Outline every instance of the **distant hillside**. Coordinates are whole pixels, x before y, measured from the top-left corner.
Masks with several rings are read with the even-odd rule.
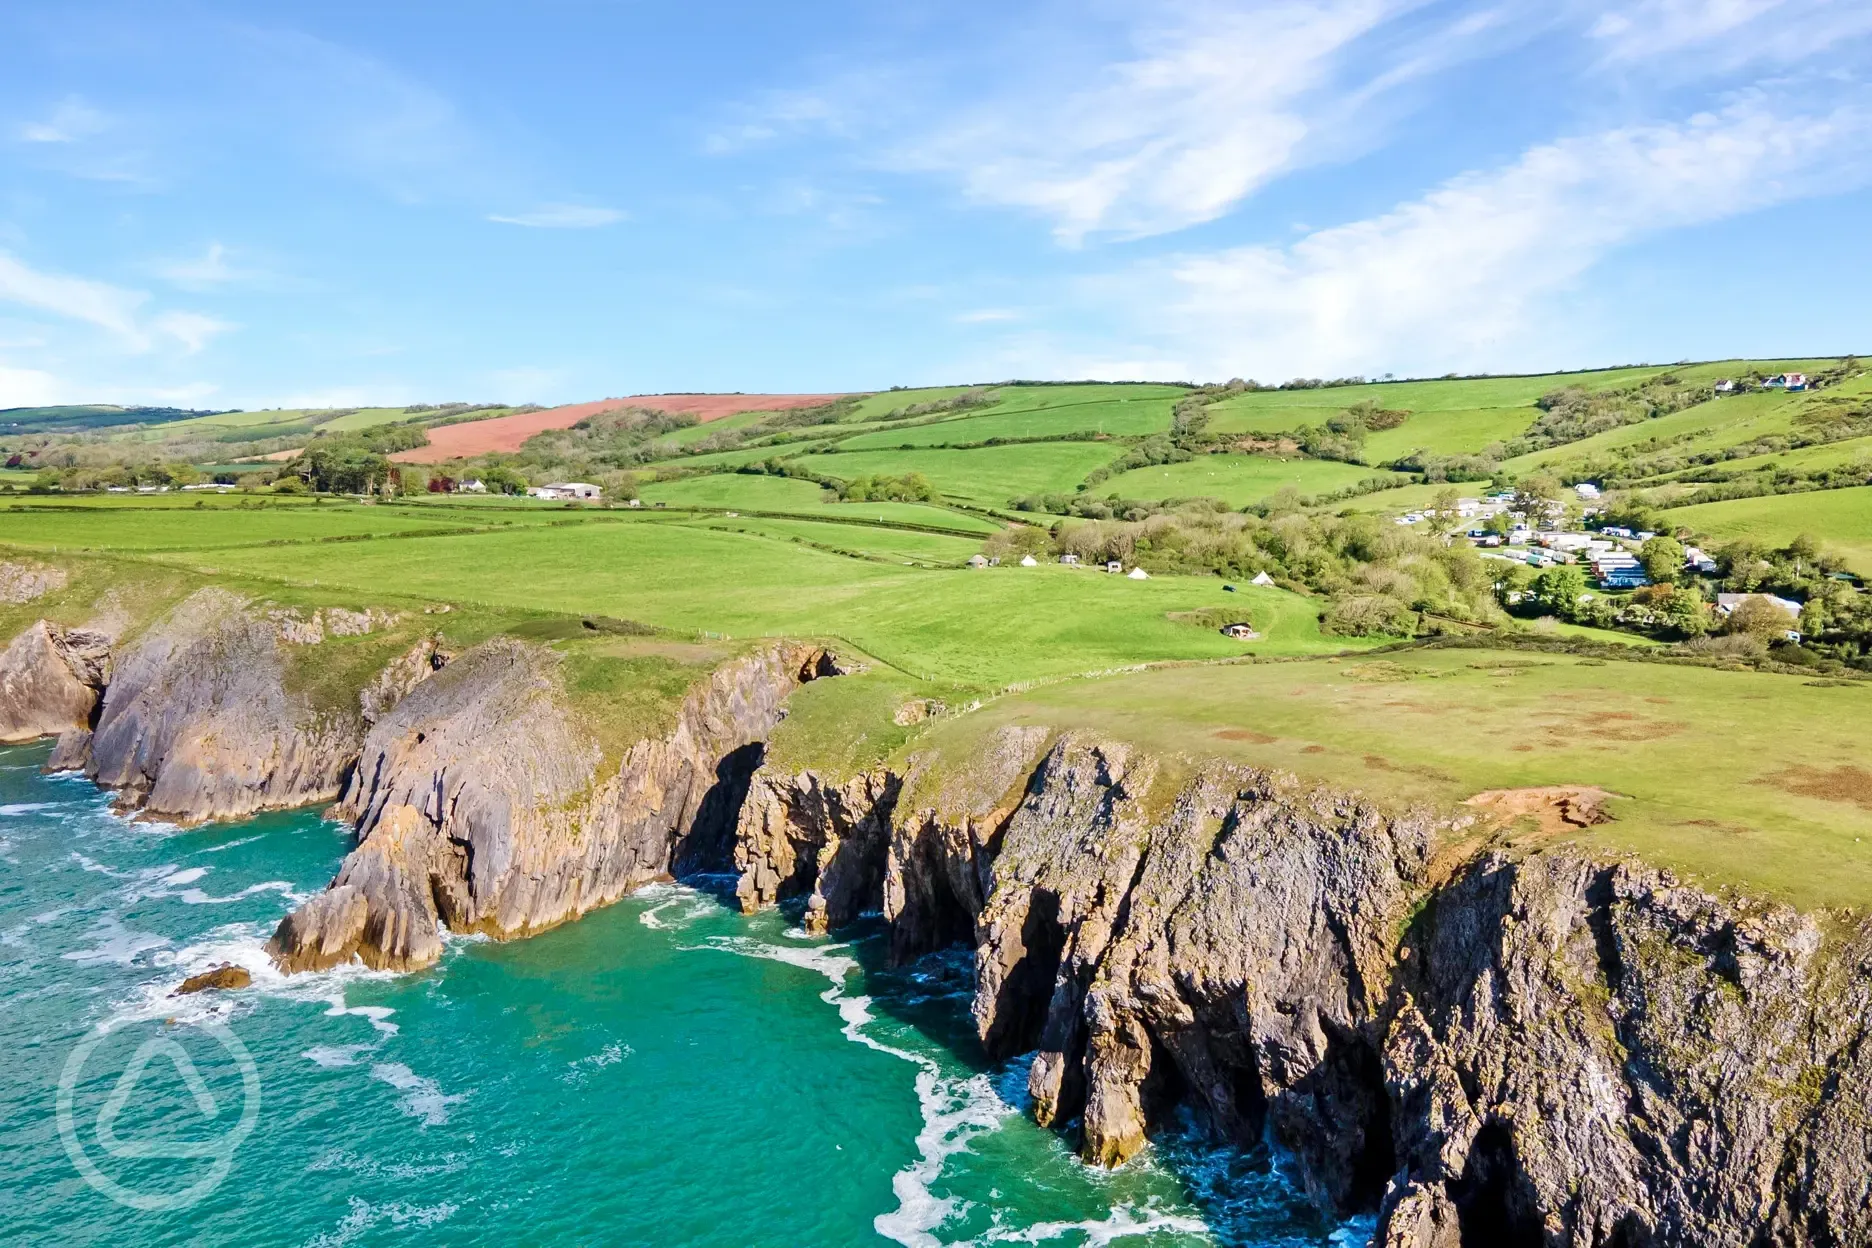
[[[21,434],[67,432],[135,424],[154,425],[215,414],[211,411],[141,406],[124,407],[112,405],[64,405],[63,406],[0,408],[0,434]]]

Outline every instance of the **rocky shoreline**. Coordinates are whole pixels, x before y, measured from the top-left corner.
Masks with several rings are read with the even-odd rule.
[[[1035,729],[1004,729],[953,777],[922,756],[848,776],[770,772],[762,751],[796,687],[840,670],[822,647],[775,641],[723,661],[683,697],[672,728],[607,753],[569,707],[560,657],[544,645],[498,636],[454,654],[428,638],[360,680],[340,710],[296,687],[287,647],[321,644],[308,621],[209,588],[190,596],[136,636],[37,621],[0,651],[0,739],[59,736],[53,761],[115,791],[120,809],[189,823],[327,801],[358,838],[330,887],[282,922],[270,950],[288,972],[356,960],[407,970],[435,962],[443,928],[515,938],[549,928],[668,875],[733,868],[744,910],[794,901],[813,931],[881,911],[898,962],[961,943],[976,953],[975,1024],[990,1055],[1034,1054],[1028,1082],[1039,1121],[1072,1133],[1090,1163],[1121,1164],[1182,1106],[1245,1147],[1271,1139],[1320,1208],[1334,1217],[1376,1211],[1385,1248],[1479,1245],[1872,1244],[1872,928],[1686,888],[1662,871],[1565,850],[1449,852],[1463,828],[1439,812],[1384,810],[1356,796],[1250,768],[1211,763],[1188,775],[1123,742]]]

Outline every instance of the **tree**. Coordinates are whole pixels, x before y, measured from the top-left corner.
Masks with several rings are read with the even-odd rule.
[[[1446,537],[1460,524],[1459,495],[1455,489],[1447,488],[1437,492],[1425,514],[1430,531],[1440,537]]]
[[[1512,509],[1522,513],[1530,527],[1537,527],[1543,522],[1554,518],[1561,510],[1561,487],[1556,479],[1545,473],[1523,478],[1516,486],[1511,505]]]
[[[1654,584],[1673,584],[1680,577],[1684,564],[1685,553],[1682,544],[1671,537],[1661,535],[1646,540],[1639,550],[1639,559],[1646,575]]]
[[[1787,633],[1797,630],[1798,622],[1794,615],[1775,604],[1766,597],[1747,597],[1731,611],[1723,631],[1729,634],[1741,634],[1755,637],[1764,642],[1783,641]]]
[[[1534,580],[1529,591],[1529,597],[1536,606],[1564,620],[1572,620],[1579,614],[1581,600],[1587,592],[1587,582],[1584,574],[1577,566],[1561,565],[1544,570]]]

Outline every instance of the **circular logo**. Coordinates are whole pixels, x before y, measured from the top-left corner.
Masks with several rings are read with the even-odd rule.
[[[60,1136],[70,1159],[87,1183],[117,1203],[146,1212],[188,1208],[214,1191],[230,1172],[234,1154],[256,1125],[260,1106],[260,1083],[255,1063],[241,1040],[223,1025],[206,1023],[190,1030],[219,1042],[240,1073],[242,1086],[240,1113],[232,1125],[210,1139],[120,1139],[117,1130],[118,1117],[137,1097],[139,1084],[152,1061],[167,1060],[205,1122],[220,1123],[230,1116],[216,1099],[184,1045],[173,1034],[152,1035],[136,1048],[98,1113],[90,1134],[99,1153],[124,1161],[159,1159],[189,1164],[192,1171],[204,1160],[207,1168],[179,1191],[139,1192],[102,1172],[81,1137],[74,1114],[76,1091],[87,1062],[110,1033],[102,1029],[75,1047],[64,1065],[57,1091],[56,1116]]]

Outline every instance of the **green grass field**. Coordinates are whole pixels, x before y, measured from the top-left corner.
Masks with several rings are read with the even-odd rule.
[[[1815,688],[1798,677],[1471,650],[1444,650],[1324,662],[1174,669],[1051,685],[994,703],[978,714],[942,726],[917,745],[960,761],[1004,723],[1104,732],[1170,755],[1217,756],[1289,772],[1333,787],[1355,787],[1391,803],[1428,802],[1451,806],[1479,790],[1591,784],[1620,795],[1609,806],[1614,821],[1580,832],[1577,838],[1599,851],[1637,853],[1707,884],[1736,885],[1805,905],[1860,905],[1872,896],[1872,804],[1864,796],[1864,742],[1872,731],[1872,687]]]
[[[1862,575],[1872,575],[1872,485],[1852,488],[1759,497],[1673,508],[1662,513],[1669,523],[1687,528],[1716,542],[1748,537],[1767,545],[1780,546],[1803,533],[1818,536],[1824,549],[1843,555],[1852,569]]]
[[[1213,413],[1270,408],[1307,408],[1328,413],[1345,409],[1358,402],[1371,401],[1381,407],[1419,412],[1459,409],[1528,407],[1549,391],[1572,385],[1601,389],[1629,384],[1672,371],[1660,366],[1524,377],[1494,377],[1385,383],[1303,390],[1263,390],[1233,397],[1211,407]]]
[[[742,533],[810,544],[818,548],[901,564],[959,567],[982,548],[980,537],[951,536],[862,524],[845,524],[799,519],[716,517],[692,522],[711,530]]]
[[[846,419],[851,423],[876,420],[910,406],[950,399],[967,392],[971,386],[946,386],[881,392],[861,398]]]
[[[1523,433],[1538,415],[1538,411],[1523,407],[1433,410],[1415,414],[1399,427],[1374,433],[1367,437],[1365,452],[1368,461],[1375,463],[1396,459],[1420,449],[1439,455],[1475,454],[1494,443],[1506,441]]]
[[[842,450],[881,449],[903,446],[975,445],[996,438],[1010,439],[1041,438],[1077,434],[1137,436],[1170,431],[1173,399],[1139,399],[1100,401],[1016,411],[996,411],[928,424],[886,429],[849,438],[840,443]]]
[[[1163,577],[1142,581],[1054,565],[944,571],[907,568],[820,551],[777,534],[732,531],[651,514],[613,522],[554,527],[529,525],[498,533],[298,546],[285,558],[274,548],[216,550],[208,559],[185,553],[162,555],[167,563],[300,585],[397,592],[504,608],[607,614],[686,632],[840,637],[917,676],[992,688],[1011,682],[1100,670],[1165,659],[1209,659],[1254,653],[1330,653],[1358,643],[1320,636],[1315,601],[1275,589],[1249,587],[1227,594],[1215,578]],[[1167,613],[1220,605],[1250,613],[1267,640],[1250,646],[1167,618]]]
[[[901,475],[916,471],[926,476],[941,494],[981,506],[1004,508],[1012,498],[1035,493],[1070,492],[1091,472],[1123,454],[1123,445],[1063,442],[958,450],[943,449],[891,450],[809,455],[794,461],[811,471],[846,481],[869,475]]]
[[[130,508],[87,508],[70,511],[44,507],[0,511],[0,544],[43,550],[88,551],[194,549],[325,538],[432,531],[472,521],[417,516],[400,509],[326,504],[318,507],[297,506],[257,508],[247,511],[226,507],[196,511],[193,507],[143,510]]]
[[[990,520],[927,504],[826,502],[826,493],[814,482],[765,475],[723,473],[644,485],[639,494],[646,503],[783,512],[920,525],[985,535],[998,527]]]
[[[1289,485],[1304,495],[1328,493],[1382,473],[1362,466],[1297,458],[1284,460],[1263,456],[1230,454],[1199,456],[1189,462],[1141,468],[1117,475],[1092,490],[1101,497],[1114,492],[1124,498],[1155,500],[1191,497],[1215,497],[1236,508],[1261,501]]]

